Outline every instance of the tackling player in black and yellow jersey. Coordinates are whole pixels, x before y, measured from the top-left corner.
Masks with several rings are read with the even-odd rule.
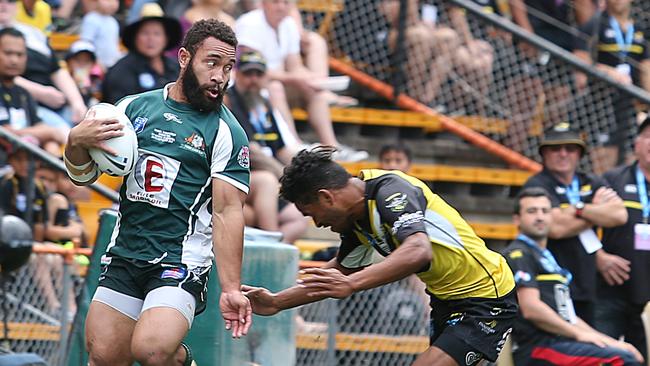
[[[309,151],[304,150],[295,156],[281,179],[281,192],[284,198],[294,203],[304,215],[312,217],[316,225],[330,228],[342,236],[338,256],[322,268],[304,270],[308,276],[299,281],[298,285],[274,294],[265,289],[243,286],[244,293],[250,298],[255,314],[270,315],[282,310],[330,297],[338,298],[396,281],[414,273],[426,284],[432,307],[430,341],[432,346],[415,360],[414,365],[474,365],[483,359],[495,361],[510,331],[517,313],[513,276],[504,258],[499,254],[490,250],[455,210],[419,180],[398,171],[363,170],[358,178],[352,176],[341,166],[331,160],[332,148],[322,147]],[[387,258],[377,264],[372,261],[374,251]]]

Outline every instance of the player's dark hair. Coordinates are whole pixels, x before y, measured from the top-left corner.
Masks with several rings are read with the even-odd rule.
[[[520,203],[523,198],[532,197],[545,197],[551,201],[551,197],[547,190],[541,187],[528,187],[519,191],[515,198],[514,207],[514,214],[519,214],[521,209],[521,205]]]
[[[3,37],[8,36],[10,36],[18,38],[25,40],[24,34],[15,28],[11,27],[7,27],[7,28],[0,29],[0,41]]]
[[[189,51],[190,55],[194,56],[198,48],[207,38],[212,37],[236,48],[237,46],[237,40],[234,31],[226,24],[215,19],[206,19],[195,22],[191,27],[184,38],[181,46]]]
[[[412,160],[412,152],[407,146],[400,143],[396,143],[398,144],[387,144],[383,146],[380,150],[379,155],[379,159],[382,159],[384,155],[388,153],[393,151],[395,152],[402,153],[406,156],[408,161],[411,162]]]
[[[320,146],[310,150],[303,150],[294,156],[290,164],[284,168],[284,173],[280,180],[281,185],[280,194],[287,200],[294,203],[307,204],[316,201],[318,189],[326,189],[330,190],[343,188],[348,182],[351,176],[342,166],[332,160],[332,155],[337,149],[330,146]]]

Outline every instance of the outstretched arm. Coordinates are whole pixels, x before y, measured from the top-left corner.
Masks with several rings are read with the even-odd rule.
[[[335,259],[327,263],[324,267],[307,269],[300,272],[309,276],[298,280],[299,284],[275,294],[270,293],[267,289],[244,286],[245,293],[251,301],[255,313],[261,315],[273,315],[279,311],[314,302],[330,297],[337,298],[344,298],[355,292],[377,287],[406,277],[423,269],[432,259],[431,245],[425,233],[417,233],[409,236],[397,250],[380,263],[371,265],[362,270],[352,270],[342,267]]]
[[[310,303],[320,301],[328,296],[314,296],[310,294],[313,290],[302,285],[297,285],[281,291],[275,294],[264,288],[242,285],[242,290],[246,296],[250,299],[254,313],[260,315],[273,315],[280,311]],[[334,258],[318,269],[336,271],[344,276],[358,271],[362,269],[349,269],[344,267],[339,264],[336,258]]]
[[[232,329],[233,337],[239,337],[246,334],[251,324],[251,308],[250,303],[242,293],[240,287],[243,245],[243,233],[244,225],[243,206],[246,194],[234,186],[219,178],[213,178],[212,198],[213,246],[222,291],[220,301],[220,307],[227,329]]]

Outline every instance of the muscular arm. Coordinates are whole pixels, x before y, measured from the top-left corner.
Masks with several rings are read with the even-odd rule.
[[[552,220],[553,223],[562,223],[560,224],[553,224],[552,223],[548,237],[552,239],[560,239],[575,236],[581,232],[593,226],[591,223],[584,219],[575,217],[575,209],[571,206],[567,208],[554,208],[551,210]]]
[[[282,309],[320,300],[328,297],[339,298],[344,298],[356,292],[376,287],[399,280],[419,271],[432,261],[431,245],[425,233],[418,232],[411,235],[404,240],[403,244],[383,261],[372,265],[348,275],[342,274],[337,270],[329,269],[310,269],[303,271],[310,275],[300,280],[297,290],[295,287],[279,295],[276,305]]]
[[[51,75],[52,80],[54,84],[65,96],[73,112],[72,120],[76,123],[82,119],[87,109],[84,101],[71,75],[65,69],[59,69]]]
[[[308,294],[314,290],[301,286],[294,286],[281,291],[274,295],[274,306],[277,307],[278,311],[288,309],[310,303],[316,302],[328,297],[326,296],[311,296]],[[364,268],[351,269],[341,266],[335,257],[320,268],[325,269],[336,269],[346,276],[362,270]]]
[[[350,281],[353,287],[354,292],[365,290],[373,288],[402,279],[421,270],[432,262],[432,249],[431,244],[426,234],[419,232],[407,237],[401,245],[382,262],[372,265],[363,270],[350,275]]]
[[[576,326],[566,321],[549,306],[540,299],[540,293],[539,289],[532,287],[518,287],[517,293],[520,309],[523,317],[531,322],[537,327],[549,333],[563,336],[572,339],[577,339],[577,333],[581,330]]]
[[[212,185],[212,197],[213,249],[218,269],[222,292],[240,292],[240,285],[243,245],[243,232],[244,226],[243,205],[246,197],[245,193],[221,179],[213,178]]]
[[[627,211],[622,200],[618,199],[597,204],[586,204],[582,213],[582,217],[597,226],[606,227],[613,227],[625,224],[627,221],[628,216]]]
[[[37,102],[42,103],[51,108],[57,109],[63,106],[66,100],[63,93],[54,87],[40,84],[18,76],[15,80],[16,85],[20,86],[27,90]]]

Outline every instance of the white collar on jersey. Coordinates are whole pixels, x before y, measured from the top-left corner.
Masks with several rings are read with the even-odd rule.
[[[168,96],[169,92],[168,90],[173,84],[174,86],[175,82],[171,82],[167,84],[163,87],[163,99],[166,100],[168,99]]]

